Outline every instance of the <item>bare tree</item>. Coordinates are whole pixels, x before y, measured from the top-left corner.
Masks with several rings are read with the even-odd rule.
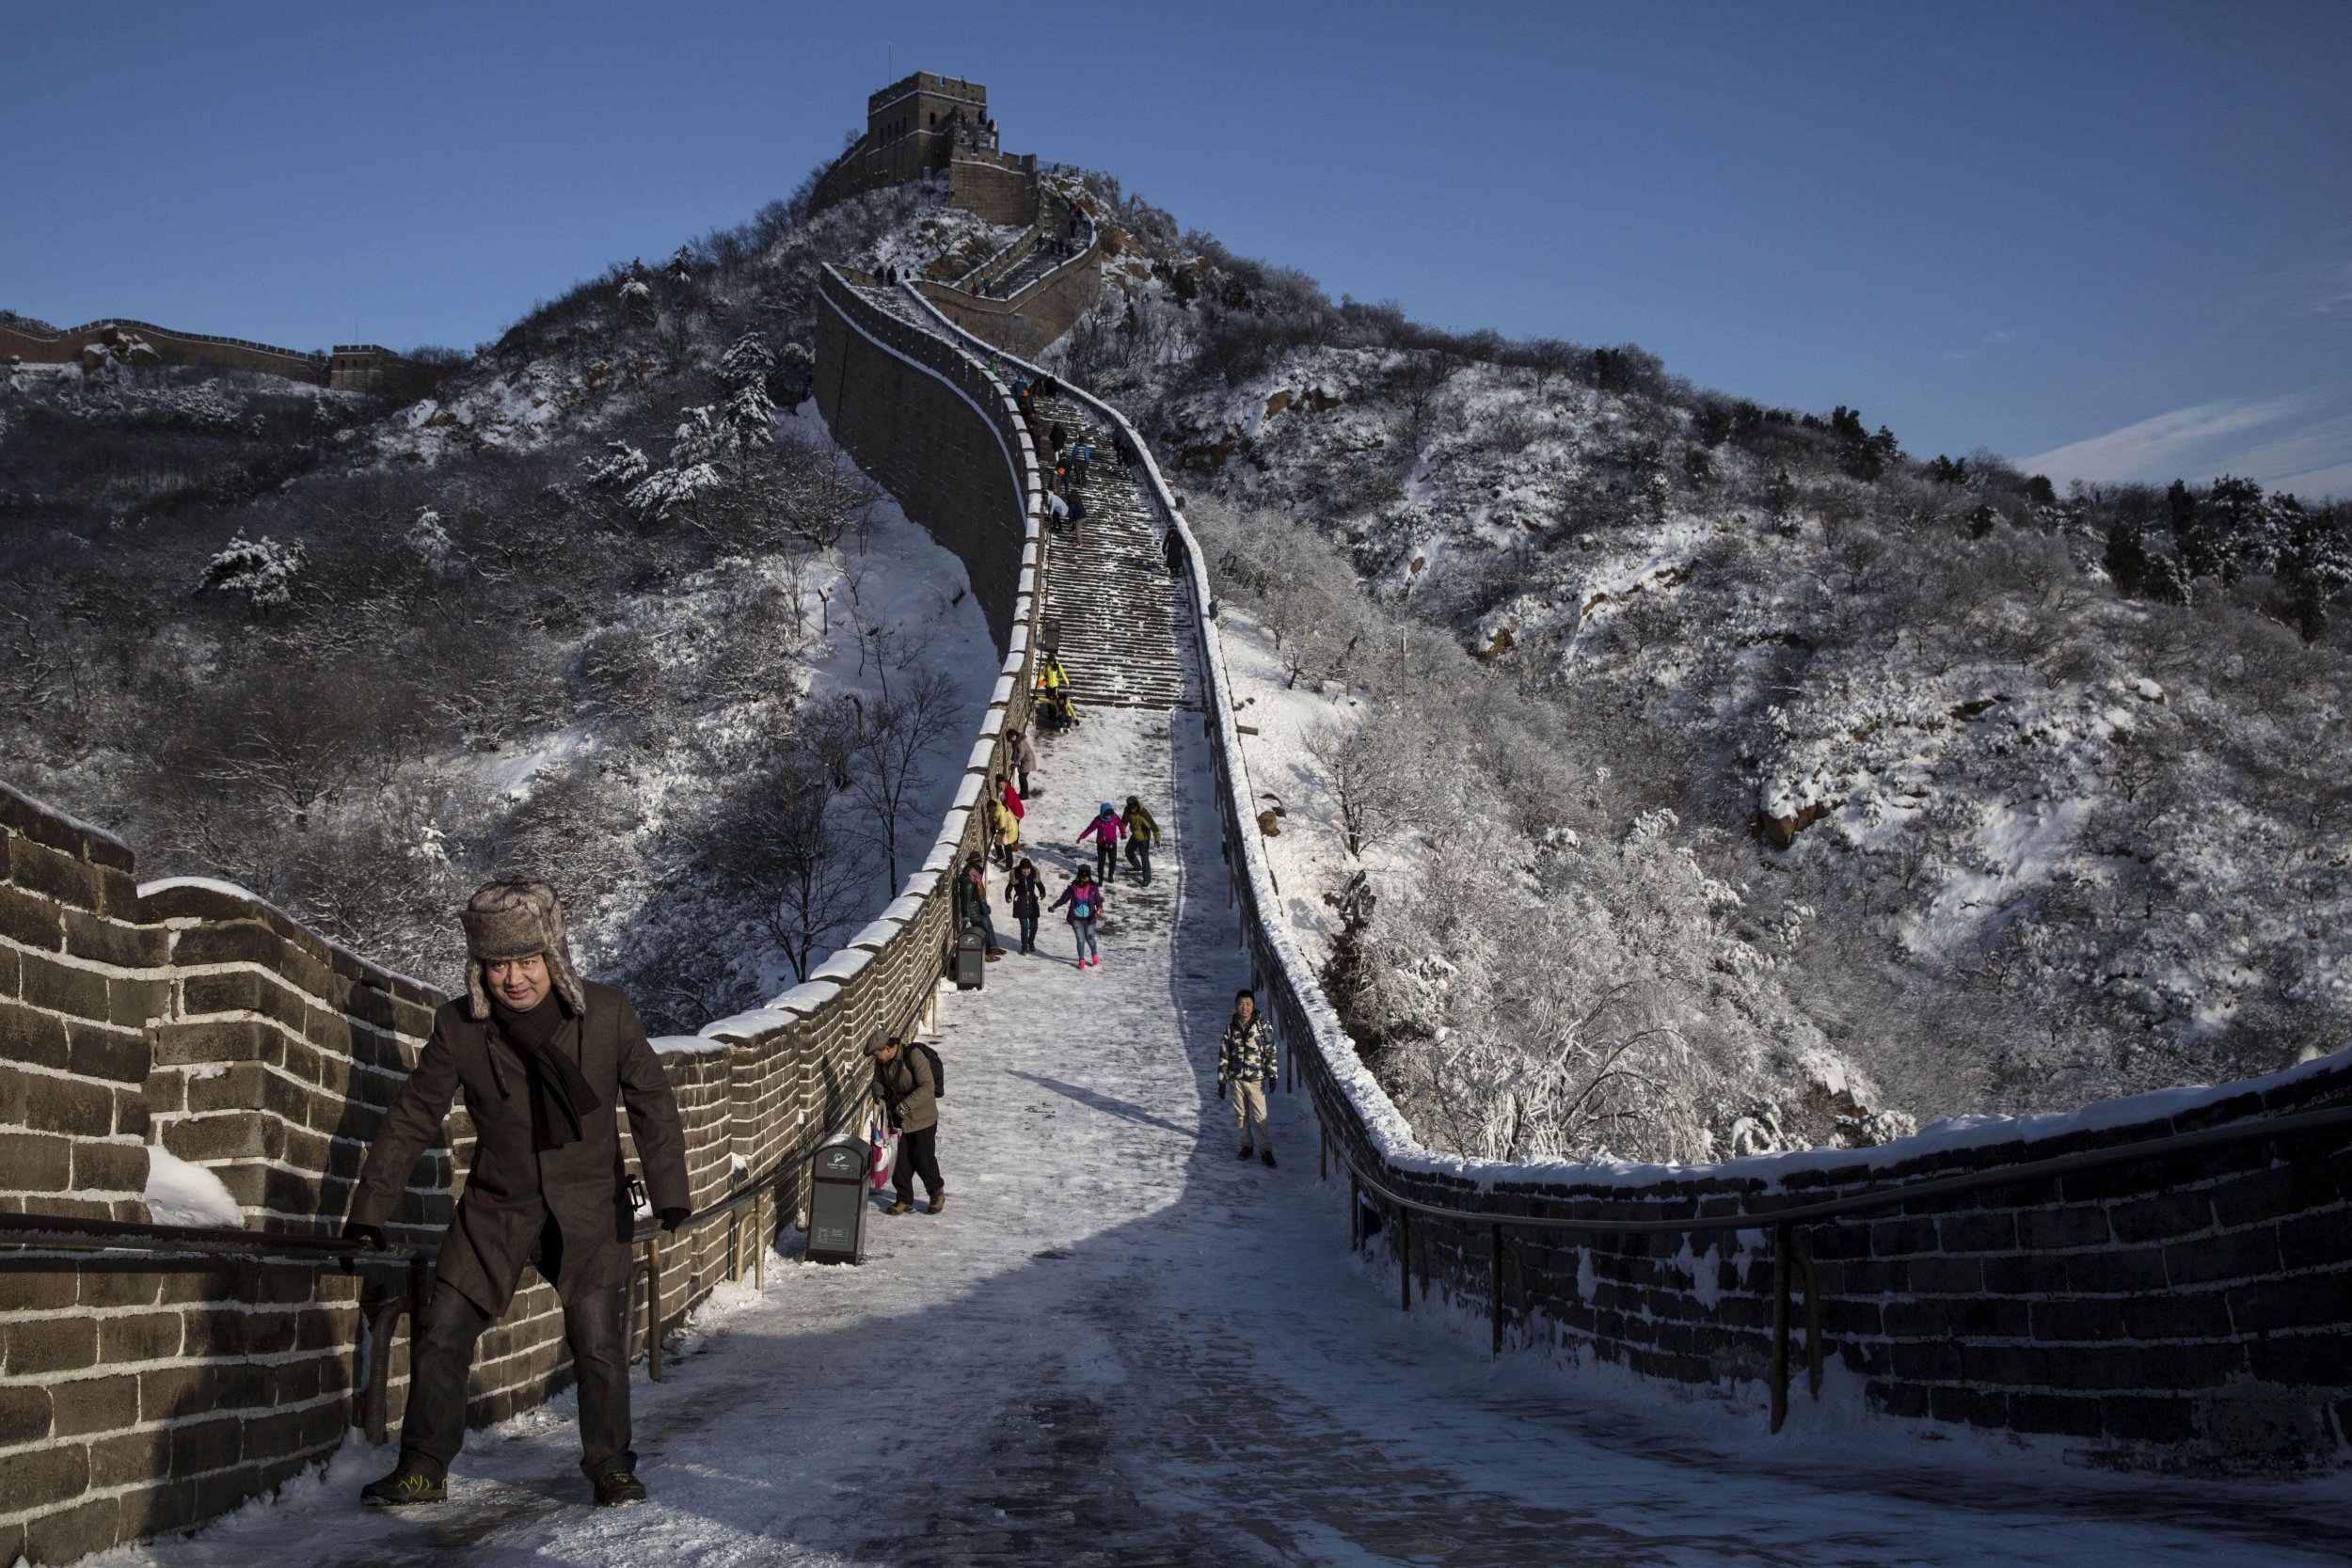
[[[1406,410],[1412,449],[1419,451],[1438,395],[1449,383],[1455,368],[1455,357],[1431,350],[1413,350],[1406,352],[1388,374],[1388,388]]]
[[[1360,858],[1366,849],[1407,829],[1412,819],[1412,768],[1392,728],[1375,721],[1357,729],[1329,724],[1306,739],[1305,746],[1333,800],[1349,855]]]
[[[837,798],[818,737],[801,731],[759,773],[738,784],[726,816],[707,838],[706,863],[724,886],[749,902],[755,926],[784,955],[797,980],[804,981],[819,946],[872,908],[870,862],[856,840],[841,832],[831,808]]]
[[[1578,353],[1572,344],[1558,339],[1545,338],[1530,341],[1522,351],[1526,364],[1534,373],[1535,392],[1540,396],[1550,380],[1569,373],[1577,364]]]
[[[958,731],[964,719],[954,685],[942,672],[928,670],[916,673],[887,697],[842,699],[834,705],[831,721],[844,724],[850,732],[850,794],[866,811],[863,830],[881,851],[889,888],[896,889],[900,879],[899,834],[911,815],[927,767]]]
[[[296,832],[306,831],[318,804],[332,798],[359,772],[373,746],[383,691],[381,683],[344,668],[320,670],[294,665],[251,670],[247,679],[226,691],[192,739],[194,773],[237,795],[273,800],[290,813]]]

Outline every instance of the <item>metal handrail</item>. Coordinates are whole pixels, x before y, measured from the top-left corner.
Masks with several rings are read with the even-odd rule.
[[[725,1277],[739,1280],[742,1271],[740,1210],[747,1204],[754,1207],[752,1261],[755,1290],[764,1291],[765,1232],[764,1209],[767,1196],[794,1167],[813,1158],[819,1147],[853,1127],[867,1097],[852,1095],[845,1117],[803,1150],[779,1158],[767,1171],[690,1215],[673,1232],[660,1229],[658,1220],[639,1220],[632,1230],[631,1244],[642,1248],[625,1285],[628,1311],[633,1318],[637,1279],[646,1278],[647,1368],[650,1381],[662,1382],[660,1356],[662,1252],[666,1238],[686,1236],[704,1224],[723,1215],[730,1220],[728,1265]],[[896,1032],[904,1035],[922,1018],[932,998],[924,994],[900,1021]]]
[[[0,1215],[0,1246],[63,1251],[123,1250],[168,1255],[241,1256],[330,1263],[356,1257],[386,1260],[406,1260],[418,1250],[405,1243],[381,1247],[338,1237],[246,1230],[238,1227],[173,1226],[26,1213]]]
[[[1328,1134],[1320,1096],[1311,1092],[1326,1154],[1336,1151],[1350,1179],[1350,1249],[1359,1246],[1360,1189],[1368,1189],[1399,1210],[1400,1307],[1411,1309],[1411,1215],[1416,1212],[1460,1221],[1482,1221],[1489,1227],[1491,1353],[1500,1356],[1503,1340],[1502,1257],[1505,1227],[1629,1235],[1771,1228],[1772,1235],[1772,1352],[1768,1384],[1771,1432],[1779,1432],[1786,1420],[1791,1329],[1791,1275],[1803,1279],[1808,1390],[1818,1399],[1822,1376],[1823,1337],[1820,1318],[1820,1293],[1814,1260],[1793,1245],[1794,1226],[2074,1174],[2108,1169],[2246,1144],[2280,1140],[2352,1127],[2352,1106],[2336,1106],[2065,1154],[1987,1170],[1910,1180],[1837,1197],[1719,1213],[1630,1219],[1518,1214],[1411,1198],[1365,1175],[1348,1149]]]
[[[363,1265],[397,1264],[405,1272],[405,1289],[368,1311],[368,1372],[352,1381],[356,1420],[379,1446],[388,1438],[389,1387],[391,1337],[403,1316],[409,1320],[412,1338],[422,1315],[436,1253],[402,1243],[380,1247],[345,1238],[248,1230],[226,1227],[188,1227],[33,1214],[0,1215],[0,1272],[28,1270],[56,1260],[56,1255],[106,1253],[134,1259],[139,1271],[184,1274],[211,1269],[222,1259],[266,1259],[321,1266],[340,1265],[349,1274]]]

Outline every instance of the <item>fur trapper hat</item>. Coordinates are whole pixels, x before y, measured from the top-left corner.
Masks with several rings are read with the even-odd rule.
[[[474,894],[461,917],[469,947],[468,990],[470,1017],[480,1022],[492,1016],[484,968],[487,962],[545,955],[555,992],[574,1016],[584,1014],[584,990],[569,955],[560,902],[553,888],[544,883],[518,880],[491,882]]]

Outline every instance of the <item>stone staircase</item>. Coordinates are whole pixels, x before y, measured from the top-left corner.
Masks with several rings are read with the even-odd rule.
[[[1077,526],[1048,533],[1043,556],[1045,582],[1041,646],[1059,650],[1082,720],[1089,705],[1168,709],[1198,704],[1188,692],[1186,670],[1176,633],[1177,584],[1166,569],[1162,538],[1139,479],[1117,462],[1110,433],[1085,404],[1064,395],[1037,400],[1039,460],[1050,463],[1044,435],[1058,422],[1072,445],[1084,439],[1096,454],[1084,491],[1089,515]],[[882,309],[929,332],[941,330],[936,320],[899,287],[875,284],[858,291]]]
[[[1083,492],[1089,516],[1073,530],[1050,535],[1047,560],[1042,645],[1059,649],[1082,719],[1089,705],[1167,709],[1187,705],[1186,673],[1175,633],[1178,585],[1166,570],[1161,534],[1139,483],[1113,455],[1110,432],[1093,420],[1091,409],[1071,398],[1057,396],[1039,400],[1040,429],[1060,423],[1071,442],[1087,441],[1096,456]]]

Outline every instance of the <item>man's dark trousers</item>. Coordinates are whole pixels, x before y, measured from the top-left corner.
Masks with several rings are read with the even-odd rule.
[[[403,1452],[423,1455],[445,1471],[461,1448],[465,1433],[467,1384],[476,1342],[493,1320],[461,1292],[443,1283],[432,1292],[416,1353],[402,1434]],[[579,1388],[578,1404],[583,1471],[595,1480],[616,1466],[633,1471],[636,1456],[631,1450],[628,1361],[622,1325],[623,1286],[616,1285],[564,1306],[565,1330]]]

